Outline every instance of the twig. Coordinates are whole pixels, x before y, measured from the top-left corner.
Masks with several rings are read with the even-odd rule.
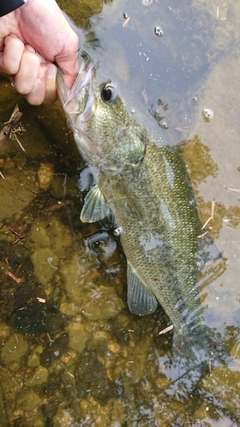
[[[8,121],[4,123],[4,126],[0,132],[0,147],[8,138],[15,139],[18,143],[20,147],[23,151],[25,151],[24,147],[22,145],[16,135],[16,133],[21,133],[21,134],[26,131],[25,129],[20,122],[20,120],[23,114],[19,109],[18,104],[16,104],[15,108]]]
[[[227,187],[224,187],[229,191],[236,192],[240,192],[240,189],[236,189]]]
[[[206,231],[205,229],[208,224],[214,217],[215,202],[213,201],[212,200],[211,208],[211,212],[210,216],[207,220],[202,227],[202,230],[205,230],[202,234],[196,237],[200,238],[204,237],[208,232],[213,230],[212,226],[211,228],[210,226]]]
[[[129,18],[128,16],[122,25],[124,27],[127,25],[130,20],[130,16]]]
[[[13,246],[19,242],[23,239],[29,234],[27,232],[26,234],[19,236],[18,239],[16,239],[13,243],[12,241],[11,246]]]
[[[202,227],[202,229],[205,229],[207,224],[214,218],[214,213],[215,203],[216,202],[212,201],[211,209],[211,213],[209,218],[208,219]]]
[[[164,334],[168,332],[173,329],[173,325],[169,325],[171,326],[167,327],[161,331],[160,331],[158,335]]]
[[[10,277],[15,281],[18,283],[20,282],[20,279],[16,277],[13,273],[9,272],[7,273],[9,277]]]

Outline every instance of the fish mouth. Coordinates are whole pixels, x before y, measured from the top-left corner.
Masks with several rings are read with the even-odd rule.
[[[56,82],[58,94],[61,101],[66,114],[78,114],[80,120],[87,120],[90,113],[90,105],[93,105],[93,97],[91,89],[90,91],[92,77],[94,73],[96,66],[93,62],[90,57],[86,52],[82,52],[81,56],[83,58],[78,75],[72,87],[70,88],[67,86],[64,80],[63,75],[60,69],[58,69]]]
[[[97,64],[94,63],[89,55],[84,51],[81,56],[83,58],[78,75],[71,89],[65,83],[61,70],[58,68],[57,77],[57,89],[59,98],[62,104],[67,117],[68,124],[73,132],[75,141],[82,156],[87,162],[95,163],[99,158],[99,152],[101,151],[97,143],[91,138],[86,131],[86,127],[85,123],[93,117],[96,109],[96,99],[94,93],[94,86]]]

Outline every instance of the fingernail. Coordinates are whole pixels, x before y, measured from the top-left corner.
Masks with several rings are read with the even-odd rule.
[[[36,53],[36,51],[31,45],[27,44],[26,43],[25,48],[26,50]]]
[[[57,69],[55,65],[51,63],[47,64],[47,79],[55,80],[56,79]]]

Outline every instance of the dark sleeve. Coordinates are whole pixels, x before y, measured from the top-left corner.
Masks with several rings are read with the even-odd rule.
[[[11,12],[24,4],[28,0],[0,0],[0,17],[5,15]]]

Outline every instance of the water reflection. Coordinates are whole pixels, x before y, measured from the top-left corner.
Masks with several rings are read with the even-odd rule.
[[[214,161],[211,156],[209,147],[204,144],[200,139],[198,135],[195,135],[193,139],[185,141],[178,145],[180,151],[190,174],[191,180],[195,187],[206,180],[208,176],[217,177],[218,165]]]

